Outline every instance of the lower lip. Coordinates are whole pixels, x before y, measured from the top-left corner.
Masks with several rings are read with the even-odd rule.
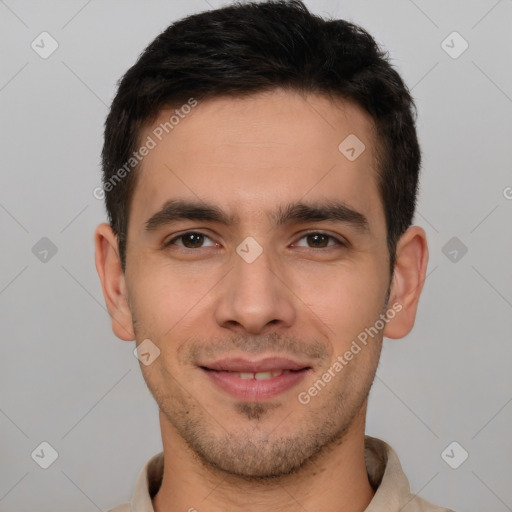
[[[243,401],[261,401],[272,398],[286,391],[295,386],[304,379],[309,369],[294,371],[264,380],[248,379],[242,379],[233,375],[231,372],[208,370],[202,369],[206,374],[217,386],[237,399]]]

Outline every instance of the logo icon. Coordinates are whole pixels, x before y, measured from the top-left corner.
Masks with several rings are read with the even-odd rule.
[[[262,253],[263,249],[259,243],[252,237],[247,237],[237,246],[236,251],[239,255],[247,263],[251,263],[255,261]]]
[[[454,236],[442,247],[442,251],[448,259],[454,263],[458,263],[465,255],[468,251],[467,246],[458,238]]]
[[[31,454],[32,459],[43,469],[47,469],[56,461],[58,457],[58,453],[49,442],[43,441],[35,448]]]
[[[458,442],[454,441],[445,448],[441,454],[441,458],[453,469],[457,469],[459,467],[465,462],[469,455],[467,451],[458,443]]]
[[[43,31],[32,41],[31,46],[34,51],[43,59],[48,59],[57,49],[59,45],[57,41],[47,32]]]
[[[160,349],[149,339],[145,339],[135,348],[133,352],[135,357],[146,366],[148,366],[157,359],[160,355]]]
[[[364,151],[366,147],[364,143],[354,134],[349,134],[338,146],[339,151],[350,161],[355,161]]]
[[[460,33],[453,31],[443,40],[441,44],[441,48],[453,59],[457,59],[466,51],[469,46],[468,42],[464,39]]]
[[[32,253],[43,263],[47,263],[57,253],[58,249],[56,245],[47,237],[42,237],[32,248]]]

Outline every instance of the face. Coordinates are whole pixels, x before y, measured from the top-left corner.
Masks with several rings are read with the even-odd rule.
[[[199,104],[160,141],[153,136],[155,128],[169,120],[172,112],[166,111],[140,135],[142,140],[151,135],[157,142],[143,162],[130,210],[125,280],[136,343],[149,339],[161,353],[150,365],[140,364],[146,381],[161,410],[162,426],[170,436],[179,437],[207,464],[233,474],[260,477],[293,473],[334,443],[339,443],[362,417],[381,352],[382,328],[363,345],[361,334],[386,314],[390,281],[384,212],[377,187],[374,132],[370,118],[360,108],[345,102],[333,103],[325,97],[312,95],[305,98],[292,92],[275,91],[242,99],[212,99]],[[350,150],[343,152],[337,147],[352,133],[366,146],[356,159]]]

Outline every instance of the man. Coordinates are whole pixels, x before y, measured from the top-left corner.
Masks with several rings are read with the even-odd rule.
[[[412,329],[429,259],[425,231],[412,225],[420,163],[411,96],[368,32],[343,20],[327,21],[312,15],[300,1],[240,4],[195,15],[173,24],[153,41],[122,79],[106,123],[103,153],[104,187],[110,224],[101,224],[96,230],[96,264],[115,334],[123,340],[136,340],[144,378],[159,407],[163,449],[142,468],[131,501],[112,510],[137,512],[214,511],[446,511],[412,494],[394,450],[381,440],[364,435],[368,395],[377,369],[383,337],[402,338]]]

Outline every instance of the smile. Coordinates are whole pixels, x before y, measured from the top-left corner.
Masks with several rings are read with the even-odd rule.
[[[243,380],[253,379],[260,380],[267,380],[273,377],[276,377],[286,373],[290,373],[291,370],[273,370],[275,371],[270,371],[253,373],[249,372],[250,373],[244,372],[229,372],[232,376],[237,377]]]
[[[223,393],[226,393],[237,400],[248,402],[258,402],[274,398],[299,385],[311,370],[311,368],[305,368],[298,370],[282,369],[254,372],[238,372],[222,370],[214,370],[202,367],[201,369],[214,387]]]

